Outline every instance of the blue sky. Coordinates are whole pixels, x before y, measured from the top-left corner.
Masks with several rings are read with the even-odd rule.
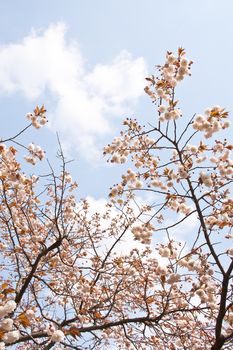
[[[155,116],[150,100],[143,94],[144,78],[147,72],[154,73],[154,65],[163,62],[166,50],[176,50],[178,46],[185,47],[189,58],[193,60],[192,77],[187,79],[178,90],[181,107],[187,117],[196,112],[200,113],[208,106],[219,104],[232,112],[233,43],[232,39],[233,27],[232,17],[233,11],[233,3],[229,0],[218,1],[214,0],[159,0],[97,0],[68,0],[12,1],[0,1],[0,94],[2,130],[3,136],[11,135],[26,124],[24,115],[33,109],[35,105],[44,103],[48,110],[50,126],[44,130],[31,132],[25,136],[25,141],[30,142],[34,140],[47,150],[47,156],[53,160],[57,149],[56,130],[60,135],[65,151],[75,161],[71,166],[72,173],[80,184],[80,196],[92,195],[97,199],[106,196],[109,186],[119,180],[121,169],[107,166],[101,155],[102,148],[119,132],[122,120],[127,116],[137,117],[145,122]]]

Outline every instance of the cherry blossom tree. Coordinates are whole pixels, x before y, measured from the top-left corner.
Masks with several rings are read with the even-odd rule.
[[[215,140],[215,135],[221,134],[229,127],[228,112],[220,106],[213,106],[186,122],[175,96],[176,86],[190,73],[192,62],[186,58],[185,49],[179,48],[177,55],[167,51],[165,64],[157,67],[159,75],[146,78],[148,85],[145,90],[154,104],[156,115],[153,122],[144,126],[134,119],[124,120],[125,129],[103,150],[111,163],[129,163],[129,167],[119,182],[110,189],[109,199],[103,212],[93,212],[87,200],[76,201],[76,185],[67,169],[67,161],[60,146],[58,154],[61,166],[60,173],[56,174],[49,162],[47,175],[28,175],[23,171],[24,161],[19,161],[19,149],[27,149],[25,161],[34,166],[46,156],[41,147],[32,143],[26,147],[18,141],[18,137],[32,127],[39,128],[46,123],[46,111],[43,105],[27,115],[30,124],[16,135],[0,142],[0,227],[1,266],[0,313],[0,349],[117,349],[206,350],[231,349],[233,342],[233,319],[232,284],[233,254],[232,242],[233,204],[231,193],[233,166],[230,154],[233,147],[227,140],[226,135]],[[123,252],[119,252],[118,246],[126,245],[130,233],[141,244],[139,249],[128,247]],[[191,234],[179,236],[177,232],[191,221],[195,224]]]

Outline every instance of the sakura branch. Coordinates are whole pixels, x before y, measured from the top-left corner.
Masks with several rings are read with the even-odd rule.
[[[191,75],[192,61],[187,58],[184,49],[180,48],[177,53],[167,52],[165,64],[158,66],[158,76],[148,76],[145,90],[155,106],[155,120],[143,126],[135,119],[124,120],[124,130],[103,150],[111,163],[123,164],[130,163],[119,182],[110,189],[109,198],[103,211],[93,210],[87,199],[77,200],[77,185],[68,170],[68,162],[60,146],[58,154],[61,172],[55,173],[52,160],[45,164],[47,170],[44,176],[37,175],[37,160],[44,161],[45,151],[33,143],[26,147],[18,140],[32,127],[38,129],[47,123],[44,106],[27,115],[30,124],[14,136],[0,142],[0,244],[1,252],[0,269],[0,349],[34,350],[61,349],[89,350],[93,349],[184,350],[216,350],[232,348],[233,330],[232,270],[233,266],[232,228],[233,224],[232,176],[233,168],[231,153],[233,147],[227,139],[226,129],[230,126],[228,112],[220,106],[209,107],[204,112],[185,119],[176,95],[176,86]],[[18,147],[28,151],[25,159],[33,169],[30,176],[23,172],[24,163],[18,160]],[[128,237],[133,237],[138,247],[130,247]]]

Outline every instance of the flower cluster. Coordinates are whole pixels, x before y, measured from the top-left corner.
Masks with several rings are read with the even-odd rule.
[[[34,113],[27,113],[26,118],[30,120],[33,126],[37,129],[38,129],[43,126],[47,123],[47,119],[45,114],[46,112],[46,108],[45,110],[44,105],[41,106],[43,107],[38,107],[38,106],[34,109]]]
[[[159,247],[158,251],[161,257],[166,258],[172,259],[176,259],[178,255],[178,246],[176,242],[172,241],[170,241],[167,245],[161,244]]]
[[[169,107],[167,107],[163,105],[161,105],[158,109],[159,112],[162,113],[159,118],[159,121],[162,122],[172,120],[177,120],[181,115],[181,110],[179,109],[173,109]]]
[[[207,227],[211,228],[215,226],[216,226],[222,229],[222,228],[227,227],[233,227],[233,201],[230,199],[224,202],[223,201],[222,207],[219,209],[215,209],[212,214],[205,218],[205,222],[207,226]]]
[[[17,330],[13,330],[12,331],[14,322],[12,318],[6,317],[14,311],[16,307],[16,305],[15,301],[11,300],[10,300],[5,303],[5,305],[0,306],[0,319],[1,317],[0,326],[0,331],[2,334],[1,338],[2,342],[0,342],[0,349],[5,349],[5,344],[10,344],[16,341],[20,338],[20,332]]]
[[[172,195],[168,194],[167,197],[167,207],[177,212],[178,212],[182,213],[186,215],[190,214],[191,210],[191,206],[190,208],[186,203],[184,198],[176,196],[177,195]]]
[[[150,97],[154,101],[159,100],[158,112],[160,116],[159,121],[161,122],[178,119],[182,114],[180,109],[175,107],[179,101],[174,101],[174,89],[178,82],[182,81],[186,75],[190,75],[190,69],[192,62],[186,58],[186,54],[184,49],[180,48],[179,47],[177,56],[171,52],[167,52],[165,65],[161,66],[158,66],[161,76],[156,78],[153,75],[145,79],[150,83],[145,87],[145,91]]]
[[[143,154],[143,158],[137,156],[136,163],[136,167],[140,168],[143,163],[143,159],[148,149],[154,146],[155,140],[151,138],[146,134],[143,134],[143,127],[134,119],[126,118],[122,124],[128,126],[128,132],[126,133],[121,132],[121,137],[115,137],[111,144],[104,147],[104,154],[110,154],[113,156],[110,160],[111,163],[125,163],[127,160],[127,158],[130,154],[140,152]],[[140,136],[137,138],[134,136]]]
[[[16,305],[15,301],[11,300],[9,300],[9,302],[8,300],[4,306],[0,306],[0,317],[4,317],[8,315],[15,310],[16,306]]]
[[[216,140],[216,144],[213,148],[214,154],[215,152],[214,156],[210,157],[210,161],[216,165],[218,170],[221,177],[227,177],[231,178],[231,177],[233,173],[233,160],[230,158],[231,154],[231,150],[233,149],[233,145],[229,144],[224,144]]]
[[[200,174],[200,179],[201,183],[205,185],[207,187],[212,187],[213,185],[213,177],[211,173],[207,173],[203,171],[201,171]]]
[[[42,160],[45,156],[45,151],[39,146],[32,143],[28,145],[28,147],[29,155],[25,156],[24,158],[27,162],[33,164],[31,165],[35,165],[37,160],[37,159]]]
[[[132,232],[135,240],[139,240],[141,243],[146,244],[150,244],[151,242],[151,238],[154,228],[152,224],[148,223],[145,224],[137,225],[132,228]]]
[[[46,328],[46,332],[50,337],[51,335],[51,341],[58,342],[62,342],[64,340],[65,336],[65,335],[61,330],[57,330],[52,324],[49,324]]]
[[[221,106],[215,106],[211,108],[209,108],[205,111],[204,115],[197,115],[193,123],[193,128],[196,130],[203,131],[204,133],[204,137],[206,138],[210,138],[215,133],[230,126],[230,122],[228,121],[224,121],[223,119],[227,118],[228,114],[228,112],[224,110],[226,109],[219,107]]]
[[[206,271],[206,274],[201,276],[200,279],[200,283],[198,284],[194,284],[195,289],[196,287],[195,293],[200,299],[201,303],[205,303],[209,306],[214,309],[216,308],[217,299],[216,294],[217,296],[216,289],[216,285],[213,281],[211,277],[208,273],[208,271]],[[210,270],[211,272],[212,274],[212,270]]]
[[[165,81],[169,82],[172,87],[175,87],[177,83],[178,82],[184,79],[185,76],[190,75],[190,69],[192,62],[186,58],[186,53],[184,49],[180,48],[178,50],[178,54],[177,56],[175,55],[171,52],[167,52],[165,65],[161,68],[161,70],[162,74],[161,74]]]
[[[9,344],[13,343],[18,340],[19,340],[20,336],[20,332],[18,330],[15,330],[8,332],[4,334],[3,339],[4,343]]]

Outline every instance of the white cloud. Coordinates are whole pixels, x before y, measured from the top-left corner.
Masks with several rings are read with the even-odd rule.
[[[127,52],[123,50],[110,64],[97,63],[92,70],[87,70],[82,53],[77,42],[66,39],[66,28],[63,22],[49,26],[45,31],[34,31],[20,42],[7,45],[0,47],[0,94],[7,94],[21,92],[26,98],[36,101],[46,93],[51,94],[54,104],[49,112],[49,116],[51,120],[50,127],[60,133],[67,146],[71,146],[78,149],[85,156],[93,159],[96,155],[98,139],[111,132],[112,128],[112,118],[122,115],[130,111],[143,93],[144,79],[146,72],[146,65],[143,58],[134,58]]]

